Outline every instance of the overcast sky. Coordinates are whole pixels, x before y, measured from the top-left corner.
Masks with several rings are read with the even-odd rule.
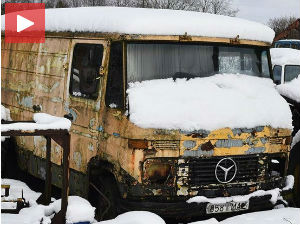
[[[294,16],[300,19],[300,0],[233,0],[234,6],[239,9],[239,14],[238,12],[237,17],[239,17],[260,22],[263,23],[267,23],[270,18],[281,16]]]

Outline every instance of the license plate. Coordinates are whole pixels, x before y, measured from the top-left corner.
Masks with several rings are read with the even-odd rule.
[[[208,214],[225,213],[230,212],[234,212],[248,210],[249,208],[249,201],[245,201],[241,202],[229,202],[225,203],[217,204],[208,203],[206,209],[206,213]]]

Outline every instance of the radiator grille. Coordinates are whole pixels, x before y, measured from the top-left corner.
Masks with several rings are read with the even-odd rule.
[[[188,163],[189,173],[189,183],[192,185],[218,184],[220,182],[216,178],[215,173],[215,169],[217,164],[223,157],[213,157],[211,158],[191,158]],[[236,157],[229,157],[234,160],[237,166],[237,172],[235,178],[230,182],[243,182],[256,181],[258,177],[260,164],[259,163],[259,158],[256,156],[245,156],[247,157],[242,156]],[[231,176],[234,170],[233,170],[228,173],[228,176]]]

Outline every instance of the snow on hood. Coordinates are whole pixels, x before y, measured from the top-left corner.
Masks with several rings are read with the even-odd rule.
[[[280,94],[293,100],[300,103],[300,73],[299,76],[291,81],[283,84],[277,85],[277,89]]]
[[[238,34],[241,39],[255,40],[272,43],[275,34],[273,30],[267,26],[259,23],[238,18],[197,12],[162,9],[143,9],[120,7],[81,7],[77,8],[45,9],[45,27],[46,31],[60,31],[83,32],[107,32],[112,33],[135,34],[164,35],[184,35],[186,31],[188,35],[209,37],[236,38]],[[5,17],[3,14],[2,19],[2,30],[5,30]]]
[[[273,67],[275,65],[288,65],[286,64],[293,65],[300,65],[300,50],[293,49],[289,48],[272,48],[270,51],[272,63]]]
[[[258,126],[270,126],[274,128],[287,128],[292,129],[292,115],[288,105],[276,90],[274,85],[271,79],[260,78],[236,74],[219,74],[211,77],[190,79],[178,79],[174,81],[170,79],[153,80],[140,82],[130,83],[127,91],[129,98],[130,121],[136,125],[143,128],[170,129],[179,129],[187,131],[192,131],[204,129],[209,131],[226,127],[233,128],[252,128]]]

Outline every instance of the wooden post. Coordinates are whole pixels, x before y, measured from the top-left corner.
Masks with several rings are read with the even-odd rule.
[[[45,136],[46,140],[46,175],[44,192],[42,194],[38,199],[37,202],[38,204],[49,205],[51,201],[51,185],[52,181],[51,162],[51,139],[49,136]]]
[[[66,215],[68,203],[69,187],[69,179],[70,173],[69,168],[70,148],[70,139],[71,137],[69,133],[67,133],[62,137],[63,155],[63,166],[62,164],[63,170],[62,190],[61,205],[61,210],[55,215],[51,221],[52,224],[62,224],[66,223]]]
[[[70,173],[69,169],[70,151],[70,135],[68,132],[65,136],[64,140],[65,140],[64,144],[63,159],[63,176],[62,191],[62,195],[61,210],[64,216],[66,215],[67,208],[68,204],[69,186],[69,179]]]
[[[51,200],[51,186],[52,180],[51,163],[51,138],[47,136],[46,138],[47,142],[46,146],[47,150],[46,161],[46,174],[45,191],[45,204],[50,204]]]

